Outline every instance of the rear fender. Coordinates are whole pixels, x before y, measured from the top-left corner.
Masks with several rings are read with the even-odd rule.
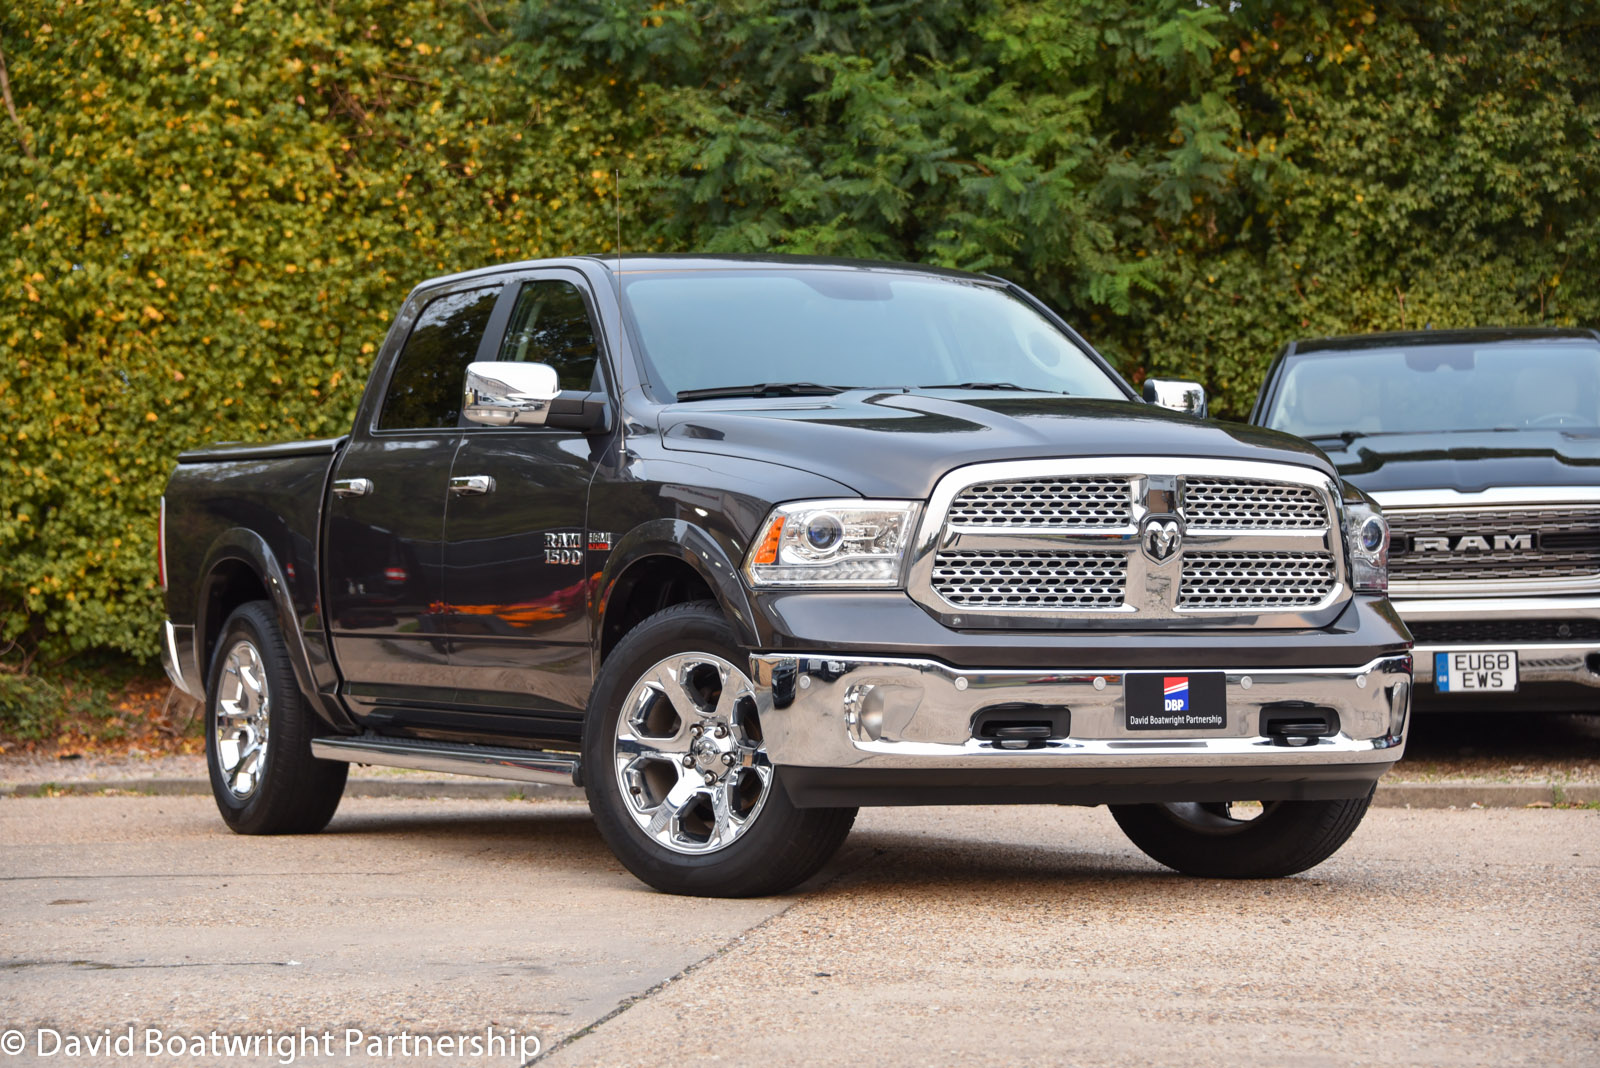
[[[214,635],[224,621],[207,617],[212,610],[212,593],[223,572],[224,565],[231,561],[243,563],[255,574],[266,593],[284,637],[297,685],[312,710],[333,729],[345,733],[356,733],[359,729],[333,694],[321,692],[316,681],[319,672],[315,670],[282,566],[266,541],[259,534],[244,528],[231,528],[214,540],[204,559],[196,613],[196,641],[202,644],[197,656],[205,679],[209,680],[211,659],[216,653]],[[313,614],[303,626],[322,630],[320,616]]]

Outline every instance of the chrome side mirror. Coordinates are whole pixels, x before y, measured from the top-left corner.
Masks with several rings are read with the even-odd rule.
[[[1145,401],[1157,406],[1203,418],[1207,418],[1207,404],[1204,387],[1194,381],[1150,378],[1143,383],[1142,397]]]
[[[557,371],[547,364],[522,362],[473,362],[467,368],[462,412],[469,422],[487,426],[543,426],[547,421],[552,403],[560,392]]]

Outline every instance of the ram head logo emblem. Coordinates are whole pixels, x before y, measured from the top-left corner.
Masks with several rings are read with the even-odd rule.
[[[1155,563],[1163,563],[1175,556],[1179,549],[1182,537],[1182,528],[1178,519],[1170,515],[1150,515],[1144,520],[1141,533],[1141,546],[1146,556]]]

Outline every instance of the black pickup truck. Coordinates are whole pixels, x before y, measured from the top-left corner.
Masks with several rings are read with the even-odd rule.
[[[1387,528],[1378,509],[1306,442],[1270,430],[1206,421],[1203,392],[1189,383],[1149,381],[1143,401],[1066,323],[1021,289],[996,278],[901,265],[777,258],[569,258],[501,266],[429,281],[412,291],[388,333],[348,438],[269,445],[224,444],[182,455],[161,504],[166,664],[177,686],[205,702],[209,770],[222,817],[240,833],[315,832],[333,816],[351,762],[584,785],[600,832],[628,869],[659,889],[716,896],[777,892],[815,873],[844,839],[860,805],[1001,802],[1106,804],[1137,846],[1167,866],[1203,876],[1280,877],[1320,863],[1354,832],[1379,777],[1403,753],[1411,680],[1410,635],[1385,599]]]
[[[1279,353],[1261,388],[1251,422],[1305,436],[1325,449],[1342,475],[1378,500],[1394,528],[1391,597],[1415,637],[1419,709],[1505,713],[1509,708],[1600,713],[1600,330],[1521,327],[1387,333],[1296,341]]]

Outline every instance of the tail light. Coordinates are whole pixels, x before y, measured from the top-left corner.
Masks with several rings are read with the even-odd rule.
[[[161,588],[164,592],[168,587],[167,578],[165,534],[165,499],[163,495],[159,500],[158,521],[158,580]]]

